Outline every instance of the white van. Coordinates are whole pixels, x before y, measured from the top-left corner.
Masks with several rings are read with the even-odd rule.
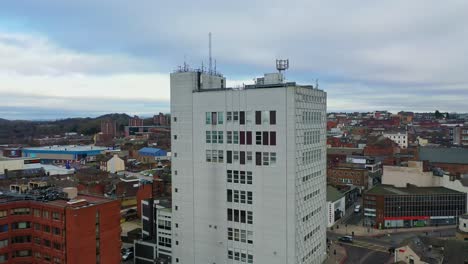
[[[361,205],[356,205],[354,211],[355,213],[359,213],[361,210]]]

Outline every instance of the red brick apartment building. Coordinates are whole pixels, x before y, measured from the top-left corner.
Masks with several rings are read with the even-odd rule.
[[[59,199],[46,201],[30,200],[35,198],[28,195],[18,194],[14,195],[9,194],[0,196],[0,263],[31,264],[82,264],[86,263],[113,264],[120,263],[121,234],[120,219],[120,204],[118,200],[112,200],[101,197],[85,195],[78,195],[73,200]]]

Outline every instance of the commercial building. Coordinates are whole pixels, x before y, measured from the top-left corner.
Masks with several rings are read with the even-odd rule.
[[[327,227],[329,227],[333,226],[336,222],[338,220],[345,214],[346,210],[346,199],[345,194],[342,193],[332,186],[328,185],[327,186],[327,196],[328,218],[328,223]]]
[[[108,148],[90,145],[86,146],[75,145],[63,146],[56,146],[37,147],[23,148],[23,157],[37,158],[41,159],[41,162],[46,163],[62,163],[84,161],[92,161],[96,160],[96,156],[103,153]]]
[[[184,68],[171,74],[171,93],[173,204],[173,236],[176,241],[172,251],[173,263],[270,263],[322,263],[326,257],[326,238],[327,216],[326,190],[326,93],[311,85],[304,86],[291,82],[285,82],[282,73],[266,74],[254,84],[238,88],[226,88],[224,77],[218,74]]]
[[[384,166],[384,174],[382,178],[382,184],[394,185],[396,187],[404,187],[409,184],[421,187],[443,187],[464,193],[468,196],[468,175],[463,175],[459,177],[448,174],[438,168],[430,167],[427,162],[413,161],[409,161],[407,167],[395,166]],[[467,205],[467,211],[468,209],[468,203]]]
[[[458,220],[458,216],[465,214],[466,210],[467,197],[465,193],[460,192],[442,187],[417,187],[409,185],[408,187],[397,187],[390,185],[379,185],[366,192],[363,199],[364,215],[364,223],[371,226],[378,228],[418,227],[419,226],[444,225],[455,224]]]
[[[119,202],[100,197],[85,195],[77,195],[76,189],[67,187],[63,190],[69,193],[66,197],[62,192],[44,188],[33,190],[28,189],[31,185],[16,189],[22,192],[3,194],[0,198],[0,263],[38,263],[70,264],[93,263],[120,263],[120,234],[121,230],[119,218],[120,206]],[[40,183],[35,186],[42,186]]]
[[[354,166],[351,164],[342,164],[342,165],[335,167],[327,169],[327,183],[334,186],[345,185],[351,185],[358,186],[362,190],[367,189],[372,186],[372,178],[369,177],[369,174],[367,169]]]
[[[428,161],[431,166],[440,168],[449,173],[453,175],[462,174],[468,174],[468,148],[456,148],[434,147],[428,147],[418,147],[418,160],[423,161]]]
[[[142,236],[141,240],[136,240],[134,245],[135,251],[135,264],[148,264],[152,263],[156,260],[157,263],[171,263],[173,242],[172,231],[172,210],[170,201],[164,200],[160,201],[160,200],[147,199],[142,201],[141,216],[142,214]]]

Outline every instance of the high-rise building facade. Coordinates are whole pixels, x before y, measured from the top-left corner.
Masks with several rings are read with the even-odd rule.
[[[195,70],[183,69],[171,74],[171,108],[173,200],[173,240],[172,263],[322,263],[326,257],[326,229],[327,225],[326,188],[326,93],[310,85],[300,86],[293,82],[284,82],[281,73],[266,74],[264,78],[258,78],[256,84],[238,88],[226,88],[224,76]]]

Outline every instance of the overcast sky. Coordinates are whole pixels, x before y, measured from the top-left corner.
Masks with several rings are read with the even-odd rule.
[[[191,66],[198,67],[208,61],[208,31],[213,33],[213,55],[217,61],[217,69],[227,77],[229,84],[250,83],[253,78],[275,70],[275,58],[290,58],[290,68],[286,73],[287,79],[303,84],[312,84],[318,79],[321,88],[328,92],[328,111],[410,110],[415,111],[468,111],[468,1],[432,1],[428,0],[358,1],[265,1],[239,0],[235,1],[87,0],[72,1],[54,0],[2,1],[0,12],[0,118],[15,119],[44,119],[80,116],[94,116],[113,112],[146,115],[169,111],[169,73],[186,60]]]

